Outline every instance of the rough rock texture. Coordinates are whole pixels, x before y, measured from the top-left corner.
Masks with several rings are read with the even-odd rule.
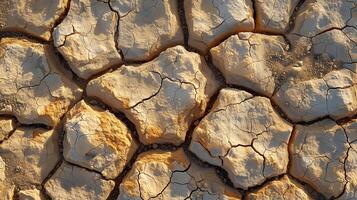
[[[0,31],[19,31],[23,32],[28,33],[36,37],[39,37],[45,40],[50,40],[51,35],[51,31],[55,25],[55,24],[65,12],[68,0],[28,0],[24,1],[20,0],[5,0],[0,2]]]
[[[19,192],[19,200],[45,200],[45,198],[41,193],[40,191],[36,189],[31,189],[33,190],[23,190]]]
[[[120,63],[122,58],[117,51],[114,37],[117,24],[117,15],[112,11],[107,3],[99,1],[87,0],[73,0],[70,5],[70,9],[68,14],[62,23],[54,29],[54,44],[68,62],[72,70],[80,77],[86,79],[95,74]]]
[[[254,192],[248,194],[246,198],[248,200],[284,200],[291,199],[306,200],[311,200],[313,199],[305,190],[302,185],[290,178],[290,177],[286,175],[281,178],[277,180],[274,180],[268,183],[261,188]]]
[[[327,198],[336,197],[342,193],[347,180],[345,176],[346,162],[345,164],[346,158],[350,157],[348,153],[349,151],[349,144],[344,129],[331,120],[327,119],[307,126],[297,125],[295,132],[292,137],[292,143],[290,147],[291,157],[291,164],[290,173],[295,177],[309,184],[322,194]],[[357,166],[353,166],[354,169]],[[353,153],[351,157],[353,158]]]
[[[357,0],[0,0],[0,200],[92,200],[142,200],[146,199],[169,200],[205,200],[296,199],[305,200],[320,199],[357,200]]]
[[[350,147],[348,152],[348,156],[345,161],[346,179],[348,181],[344,193],[339,199],[344,200],[348,200],[357,199],[357,119],[355,119],[342,126],[345,132],[348,139],[349,145]]]
[[[18,187],[26,189],[34,185],[40,185],[50,173],[60,159],[58,143],[58,134],[52,130],[49,131],[41,128],[31,128],[19,127],[11,136],[11,137],[0,144],[0,154],[6,165],[5,176],[5,184],[10,185],[14,184]]]
[[[99,172],[108,179],[113,179],[121,173],[128,160],[130,160],[137,148],[137,144],[133,139],[130,132],[124,123],[119,120],[111,113],[89,105],[82,101],[81,101],[72,108],[68,113],[66,118],[65,127],[64,152],[64,156],[67,161]]]
[[[213,63],[216,65],[223,74],[227,83],[239,85],[263,94],[267,96],[271,96],[275,88],[275,82],[272,71],[267,63],[269,54],[273,53],[276,54],[283,54],[287,47],[287,45],[283,37],[279,36],[270,36],[261,34],[245,33],[240,33],[237,35],[232,36],[217,46],[211,49]]]
[[[172,143],[178,145],[184,141],[186,133],[190,124],[202,114],[211,95],[215,92],[217,85],[213,76],[202,57],[197,54],[186,51],[182,46],[177,46],[166,50],[157,58],[150,62],[137,66],[123,66],[117,70],[90,81],[87,87],[87,94],[98,98],[112,107],[125,113],[128,118],[135,124],[139,134],[140,140],[143,144],[164,143]]]
[[[20,123],[29,124],[44,124],[49,126],[53,126],[59,121],[61,117],[74,102],[78,100],[81,95],[81,91],[75,84],[70,81],[70,74],[62,70],[63,66],[59,62],[52,49],[49,45],[43,45],[20,39],[2,39],[0,42],[0,114],[5,114],[14,115]]]
[[[299,0],[275,0],[271,1],[261,0],[255,0],[256,16],[256,30],[264,32],[279,33],[285,33],[289,27],[290,18],[296,6],[299,2]]]
[[[5,174],[6,165],[1,157],[0,158],[0,180],[1,182],[5,180],[6,177]]]
[[[322,1],[310,0],[306,0],[300,9],[295,20],[295,25],[293,33],[308,37],[312,37],[327,30],[335,28],[338,29],[344,28],[347,25],[357,27],[357,23],[355,23],[357,18],[356,14],[356,2],[353,0],[342,0],[338,1],[334,0],[326,0]]]
[[[5,200],[13,200],[13,198],[15,186],[10,183],[6,181],[6,164],[0,156],[0,196]]]
[[[293,81],[285,83],[273,97],[274,100],[290,119],[296,122],[304,121],[307,122],[328,116],[336,120],[341,118],[353,116],[357,113],[357,103],[356,99],[357,91],[357,74],[347,69],[341,69],[343,70],[333,71],[327,74],[322,78],[297,83]]]
[[[93,172],[88,171],[88,170],[71,165],[65,162],[64,161],[56,172],[45,185],[45,188],[50,197],[55,200],[68,200],[77,199],[98,200],[102,200],[106,199],[109,195],[114,186],[114,181],[108,180],[103,179],[100,174]]]
[[[321,34],[317,36],[312,39],[313,43],[313,50],[314,54],[326,54],[332,57],[341,62],[346,63],[357,62],[357,29],[352,27],[348,27],[341,30],[334,29]]]
[[[222,89],[211,111],[200,123],[193,132],[192,140],[190,146],[190,150],[203,160],[214,165],[220,166],[228,172],[229,177],[235,186],[244,189],[258,185],[264,182],[267,178],[276,176],[285,173],[287,169],[288,160],[288,150],[287,145],[292,129],[291,125],[286,122],[275,112],[270,103],[269,99],[262,97],[256,97],[246,92],[234,89]]]
[[[125,61],[144,61],[149,60],[168,47],[183,43],[183,35],[179,19],[177,7],[178,9],[177,1],[167,0],[111,0],[110,4],[113,10],[118,13],[120,19],[118,29],[118,36],[117,40],[118,48],[122,51]]]
[[[251,0],[188,0],[184,2],[186,17],[189,33],[189,45],[203,52],[208,51],[212,47],[218,44],[221,40],[230,35],[243,31],[254,31],[253,6]],[[239,10],[239,12],[235,11]]]
[[[4,139],[8,138],[8,137],[14,129],[15,123],[13,119],[9,118],[1,118],[0,116],[0,141],[1,143]]]
[[[241,195],[228,186],[224,185],[218,177],[213,169],[207,168],[209,169],[202,168],[190,161],[183,151],[183,149],[177,149],[179,150],[164,152],[166,151],[156,150],[146,152],[140,155],[134,164],[131,170],[124,179],[120,186],[120,194],[117,200],[164,199],[220,199],[233,199],[237,200],[241,199]]]

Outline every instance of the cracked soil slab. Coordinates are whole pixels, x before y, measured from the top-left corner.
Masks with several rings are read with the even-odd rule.
[[[348,25],[348,26],[352,26],[357,27],[357,23],[355,23],[357,18],[356,11],[357,5],[355,0],[342,0],[338,1],[332,0],[317,1],[313,0],[306,0],[302,6],[297,14],[295,21],[295,26],[292,32],[299,35],[307,37],[312,37],[325,31],[331,29],[341,29]]]
[[[254,200],[296,200],[357,200],[357,0],[0,0],[0,200],[115,200]]]
[[[53,36],[55,46],[67,61],[72,70],[80,77],[86,79],[110,67],[120,64],[122,59],[115,45],[115,35],[118,17],[109,7],[108,3],[92,0],[72,0],[70,6],[69,12],[61,24],[60,24],[54,29]]]
[[[241,194],[223,183],[218,177],[213,169],[200,168],[196,163],[192,163],[181,148],[175,151],[170,151],[154,150],[141,154],[133,165],[131,170],[124,179],[120,186],[120,194],[117,200],[131,200],[164,199],[171,199],[175,200],[184,199],[230,199],[241,200]]]
[[[19,191],[19,200],[45,200],[45,198],[43,194],[41,194],[41,191],[36,189],[31,189],[33,190],[23,190]]]
[[[254,96],[246,92],[234,89],[224,89],[221,90],[211,111],[199,124],[194,130],[191,143],[189,148],[193,153],[201,159],[207,162],[220,167],[227,171],[228,175],[234,186],[244,189],[258,185],[264,182],[267,178],[276,176],[287,172],[288,156],[288,143],[292,129],[292,126],[281,118],[274,110],[270,103],[269,98]]]
[[[337,60],[343,63],[357,63],[357,27],[347,27],[341,30],[336,29],[325,32],[317,36],[312,39],[313,43],[313,50],[315,54],[325,54],[336,59]]]
[[[47,130],[40,128],[35,128],[19,127],[11,136],[11,137],[0,144],[0,154],[5,166],[5,178],[0,178],[2,181],[1,187],[6,187],[0,190],[1,193],[11,190],[13,185],[21,189],[31,189],[32,187],[41,185],[44,180],[50,173],[60,159],[58,143],[58,132],[51,130]]]
[[[72,108],[67,114],[65,124],[64,153],[64,157],[67,161],[99,172],[108,179],[113,179],[121,173],[124,167],[131,158],[137,149],[137,143],[132,137],[130,132],[124,123],[119,120],[111,113],[89,105],[82,101],[81,101]]]
[[[273,72],[268,63],[269,58],[268,54],[272,53],[277,54],[283,54],[288,47],[283,37],[279,36],[272,36],[260,34],[256,34],[247,32],[238,34],[230,37],[216,47],[212,48],[210,51],[212,55],[212,61],[223,74],[227,83],[241,86],[265,95],[270,97],[273,93],[275,88],[275,80],[273,76]]]
[[[46,191],[51,198],[51,199],[58,200],[86,199],[89,200],[105,200],[109,195],[114,186],[114,181],[108,180],[103,179],[99,173],[93,172],[87,170],[76,166],[71,165],[65,162],[63,162],[52,177],[46,182],[45,187]]]
[[[4,0],[0,2],[0,31],[20,31],[34,36],[40,38],[44,40],[51,40],[51,35],[52,30],[56,23],[61,17],[65,12],[69,0],[8,0]]]
[[[295,8],[299,2],[299,0],[275,0],[271,1],[261,0],[255,0],[256,16],[256,30],[264,32],[276,33],[281,34],[285,33],[289,28],[290,18],[294,12]]]
[[[344,129],[333,121],[328,119],[305,126],[298,124],[292,138],[292,143],[290,147],[291,157],[291,165],[290,172],[293,176],[302,181],[308,183],[327,198],[338,197],[344,190],[345,185],[347,181],[345,174],[346,166],[346,159],[348,158],[349,146],[350,146]]]
[[[186,18],[189,34],[189,39],[188,41],[189,45],[203,52],[207,52],[211,47],[215,46],[223,39],[229,35],[244,31],[254,31],[253,5],[251,0],[188,0],[184,2],[185,8]],[[235,11],[239,10],[239,12]]]
[[[14,115],[20,123],[27,124],[43,124],[49,126],[54,126],[71,105],[81,97],[81,89],[70,80],[71,76],[68,72],[64,71],[63,67],[55,55],[51,46],[31,42],[27,40],[17,39],[9,39],[8,38],[0,40],[0,114]]]
[[[0,142],[1,142],[9,137],[11,133],[15,128],[15,123],[13,119],[9,118],[0,118]]]
[[[119,22],[118,29],[117,46],[122,53],[126,61],[146,61],[151,59],[165,49],[179,44],[183,44],[183,33],[180,25],[177,1],[167,0],[111,0],[110,4],[112,8],[119,16]]]
[[[254,192],[249,193],[246,197],[247,200],[264,200],[262,199],[271,200],[282,200],[293,199],[306,200],[310,200],[314,199],[311,196],[302,185],[285,174],[283,177],[277,180],[274,180],[268,183],[261,188]]]
[[[347,69],[340,69],[342,70],[333,71],[325,75],[323,78],[300,82],[289,81],[282,86],[273,97],[273,99],[290,119],[296,122],[300,122],[302,121],[307,122],[328,116],[336,120],[347,117],[351,117],[357,113],[357,103],[356,99],[357,95],[357,74]]]
[[[114,72],[108,73],[100,77],[89,82],[86,90],[88,95],[96,97],[112,107],[124,113],[135,125],[139,135],[140,141],[145,144],[162,143],[170,143],[178,145],[184,142],[187,131],[191,123],[202,115],[209,99],[213,94],[217,85],[212,73],[207,66],[203,58],[195,53],[189,52],[180,46],[176,46],[161,53],[159,57],[150,62],[136,66],[123,66]]]

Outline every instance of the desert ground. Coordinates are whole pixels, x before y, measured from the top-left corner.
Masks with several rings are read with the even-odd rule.
[[[0,200],[228,200],[318,200],[322,199],[357,200],[357,0],[0,0]]]

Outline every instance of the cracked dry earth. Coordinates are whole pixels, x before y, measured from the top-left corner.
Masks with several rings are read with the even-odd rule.
[[[215,200],[301,200],[324,199],[357,200],[357,0],[85,0],[0,0],[0,200],[92,200],[147,200],[151,199],[172,200],[190,199]]]

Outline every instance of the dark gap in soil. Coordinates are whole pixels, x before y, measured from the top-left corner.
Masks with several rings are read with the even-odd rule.
[[[185,12],[184,5],[184,0],[177,0],[178,7],[178,11],[180,22],[180,26],[181,24],[182,31],[184,35],[184,46],[186,49],[190,49],[189,45],[188,44],[189,37],[189,33],[187,24]]]
[[[71,68],[68,62],[62,55],[58,50],[57,48],[53,47],[55,53],[57,57],[58,58],[61,65],[61,66],[58,67],[62,67],[67,71],[71,72],[72,76],[72,79],[74,83],[84,91],[85,89],[86,83],[87,85],[88,80],[86,80],[78,76]]]
[[[300,0],[296,6],[295,7],[293,12],[290,17],[289,22],[288,29],[287,27],[286,33],[290,33],[294,28],[295,24],[295,22],[297,15],[300,10],[302,6],[306,1],[307,0]]]
[[[46,44],[50,45],[53,44],[49,41],[47,41],[37,36],[32,35],[22,31],[23,30],[17,29],[8,29],[10,30],[0,31],[0,42],[2,38],[8,38],[21,39],[25,39],[31,42],[35,43]]]
[[[253,31],[254,33],[257,29],[257,15],[256,8],[256,4],[255,0],[251,0],[252,4],[253,14],[254,25],[254,29]]]
[[[222,84],[226,84],[226,82],[225,78],[223,74],[217,67],[217,66],[214,65],[212,60],[212,56],[210,52],[208,52],[208,53],[205,57],[205,59],[206,63],[215,76],[216,80],[220,83]]]
[[[65,8],[64,12],[60,14],[60,15],[56,20],[52,28],[51,29],[51,39],[53,39],[53,34],[54,28],[58,26],[58,25],[62,23],[68,14],[70,9],[70,5],[72,0],[68,0],[66,5]]]

